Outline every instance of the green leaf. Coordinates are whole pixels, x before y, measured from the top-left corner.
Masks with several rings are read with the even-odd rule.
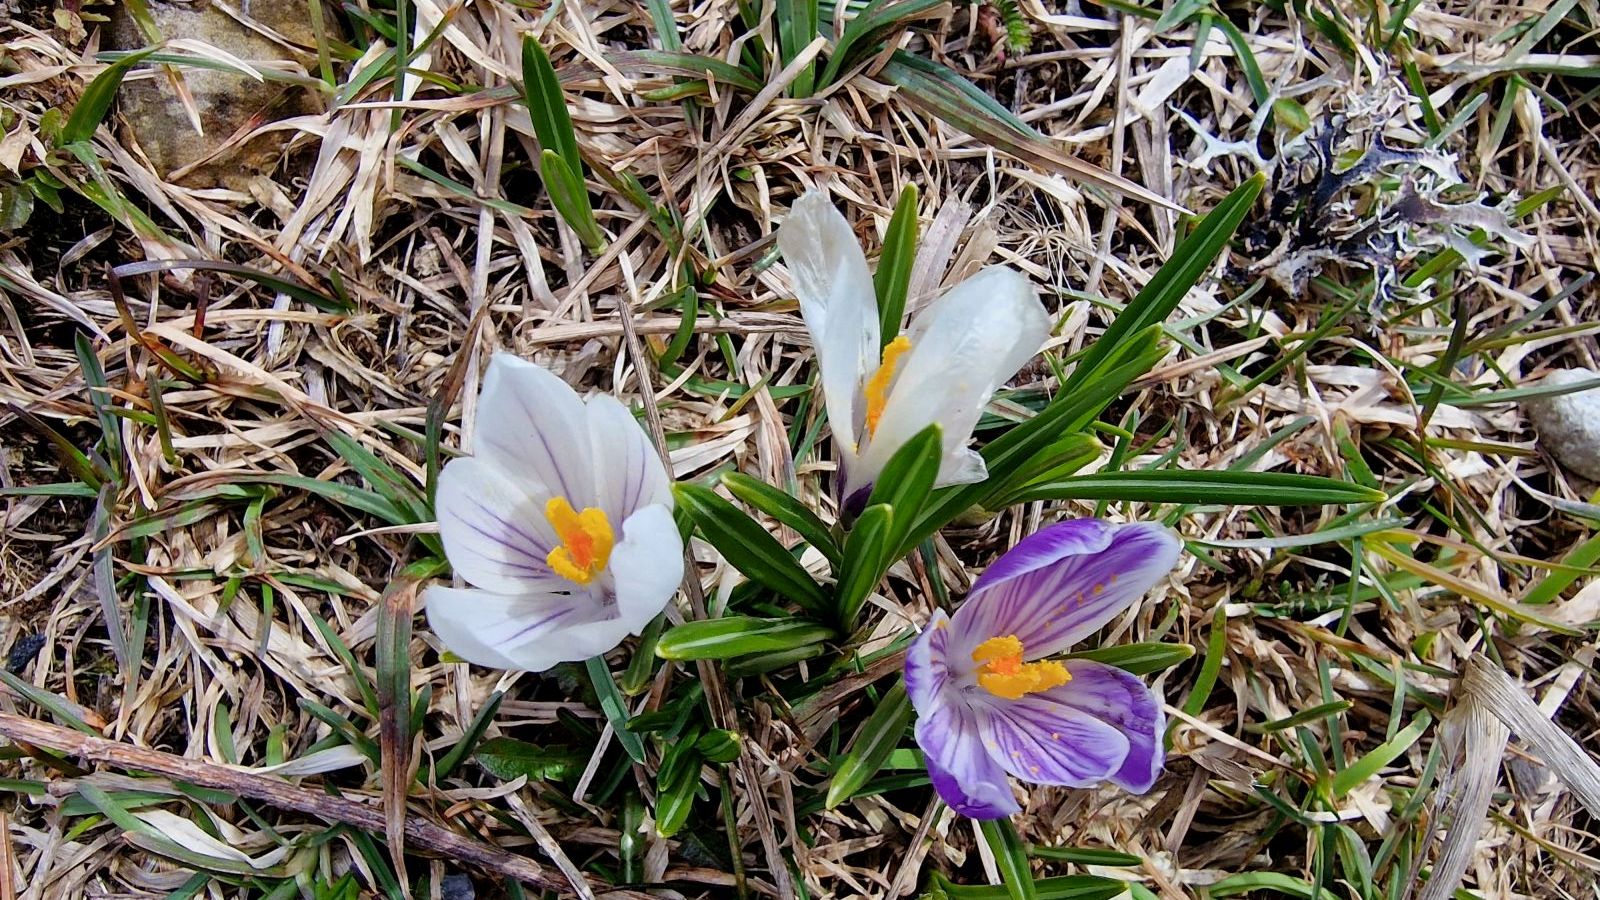
[[[447,779],[467,757],[474,752],[488,726],[492,723],[494,716],[505,696],[504,691],[495,691],[488,699],[458,740],[434,767],[435,780]]]
[[[566,99],[552,64],[546,52],[532,34],[524,36],[522,49],[523,97],[540,146],[543,150],[555,152],[567,165],[571,172],[578,173],[582,171],[582,161]]]
[[[74,106],[61,134],[61,143],[70,144],[90,140],[108,113],[123,79],[132,67],[156,51],[157,47],[150,47],[127,55],[111,65],[92,80]]]
[[[997,510],[1038,499],[1032,492],[1034,487],[1068,477],[1097,460],[1105,448],[1092,434],[1077,432],[1063,436],[1017,468],[1011,476],[999,482],[990,492],[983,505],[989,509]]]
[[[825,805],[830,811],[852,797],[878,772],[912,723],[915,713],[902,682],[898,682],[880,701],[878,706],[856,732],[845,755],[833,771],[826,797]]]
[[[736,731],[718,728],[707,731],[695,744],[695,750],[709,762],[724,765],[731,763],[738,758],[741,752],[741,737]]]
[[[251,281],[266,289],[307,303],[324,312],[339,313],[351,311],[349,305],[293,280],[234,263],[214,260],[174,259],[154,259],[116,266],[112,271],[114,277],[120,279],[151,273],[175,270],[197,270],[219,272]]]
[[[837,595],[836,604],[838,620],[846,628],[852,628],[867,598],[879,583],[892,560],[897,558],[896,547],[889,542],[895,530],[895,516],[893,508],[884,503],[867,507],[855,522],[846,540],[844,551],[844,563],[836,588]]]
[[[670,0],[647,0],[647,5],[653,26],[662,46],[668,51],[678,51],[682,46]]]
[[[1206,655],[1191,691],[1183,706],[1184,712],[1196,717],[1205,708],[1205,704],[1216,682],[1226,655],[1227,643],[1227,628],[1226,605],[1219,603],[1212,617]]]
[[[1038,900],[1039,894],[1033,878],[1025,848],[1009,819],[980,820],[980,829],[994,856],[997,867],[1011,900]]]
[[[739,500],[793,529],[808,544],[823,554],[836,568],[842,559],[840,550],[826,523],[798,499],[766,483],[742,473],[732,472],[723,474],[721,482]]]
[[[33,703],[53,716],[62,724],[88,735],[99,737],[101,732],[84,722],[82,708],[61,696],[37,687],[0,667],[0,680],[11,692],[28,701]]]
[[[506,737],[497,737],[481,743],[474,756],[475,761],[489,773],[506,782],[525,775],[530,782],[565,780],[581,774],[587,761],[587,754],[566,748],[546,748],[530,743]]]
[[[1379,503],[1386,497],[1383,493],[1360,485],[1322,477],[1297,474],[1204,470],[1163,469],[1159,470],[1099,473],[1073,477],[1037,487],[1032,494],[1038,499],[1080,499],[1159,503],[1194,503],[1210,505],[1271,506]]]
[[[865,504],[868,508],[883,505],[893,509],[893,524],[886,535],[882,548],[874,550],[879,566],[878,579],[895,558],[894,550],[902,545],[916,519],[929,499],[942,462],[943,452],[941,427],[936,423],[929,425],[896,449],[877,478]],[[849,549],[854,543],[847,539],[845,569],[850,570],[853,561]]]
[[[579,170],[575,170],[554,151],[547,149],[541,153],[540,171],[553,206],[591,252],[599,253],[607,241],[594,216],[587,189]]]
[[[1138,642],[1069,653],[1068,658],[1091,660],[1114,666],[1135,675],[1146,675],[1161,671],[1184,662],[1193,656],[1195,651],[1192,645],[1149,642]]]
[[[673,486],[675,498],[692,519],[704,537],[736,568],[748,578],[798,603],[811,612],[820,612],[828,606],[828,596],[792,555],[756,521],[708,488],[697,484],[681,483]]]
[[[772,7],[779,53],[779,66],[786,68],[819,33],[818,20],[818,0],[774,0]],[[816,86],[816,69],[814,61],[803,68],[789,88],[789,95],[798,98],[810,97]]]
[[[753,93],[759,92],[763,84],[744,69],[716,58],[683,52],[668,50],[655,50],[623,51],[607,58],[623,72],[657,70],[690,77],[708,77],[716,81]]]
[[[1109,359],[1125,341],[1149,327],[1164,322],[1188,292],[1207,271],[1252,207],[1265,182],[1265,174],[1257,173],[1234,190],[1206,215],[1174,250],[1172,256],[1108,327],[1105,332],[1084,354],[1061,392],[1069,395],[1108,369]]]
[[[1095,865],[1121,867],[1130,867],[1143,865],[1144,859],[1136,855],[1109,850],[1093,848],[1057,847],[1043,847],[1029,845],[1028,854],[1036,858],[1057,860],[1075,863],[1081,865]]]
[[[1317,888],[1303,879],[1277,872],[1249,872],[1226,877],[1210,885],[1206,892],[1214,900],[1258,891],[1303,900],[1313,900],[1318,894]]]
[[[35,204],[35,193],[26,185],[12,184],[0,184],[0,232],[9,233],[23,227],[29,220]]]
[[[728,616],[722,618],[688,622],[673,628],[665,633],[657,644],[656,654],[664,659],[677,660],[724,659],[758,653],[789,651],[802,645],[822,643],[836,636],[835,629],[823,624],[796,618],[777,619],[740,616]]]
[[[1074,875],[1037,879],[1033,882],[1038,900],[1109,900],[1129,892],[1129,883],[1121,880],[1089,875]],[[930,891],[925,900],[941,895],[949,900],[1008,900],[1012,895],[1008,887],[983,885],[956,885],[936,870],[929,880],[937,892]]]
[[[799,663],[822,655],[828,650],[824,643],[813,643],[781,650],[764,652],[750,655],[731,658],[724,663],[724,671],[728,678],[733,679],[752,677],[774,671],[789,669]]]
[[[834,47],[820,81],[823,87],[833,84],[840,72],[847,70],[878,49],[878,42],[891,31],[929,13],[942,5],[943,0],[872,0],[863,10],[849,21],[842,35]]]
[[[1402,755],[1418,740],[1431,724],[1433,717],[1424,709],[1407,727],[1390,739],[1335,774],[1332,781],[1331,788],[1335,798],[1342,797],[1374,775],[1381,769]]]
[[[657,835],[664,838],[674,836],[686,822],[699,788],[702,758],[697,749],[698,735],[690,734],[685,739],[668,745],[656,778],[657,792],[655,811],[655,830]]]
[[[613,678],[603,656],[597,655],[586,660],[586,667],[602,708],[620,744],[634,762],[641,763],[645,762],[645,750],[642,740],[628,726],[629,715],[624,699]]]
[[[900,88],[899,97],[912,106],[1031,165],[1163,208],[1182,210],[1163,197],[1125,178],[1078,159],[1062,151],[1038,132],[954,70],[902,50],[896,50],[879,74],[880,78]]]
[[[918,239],[919,223],[917,212],[918,192],[914,184],[907,184],[902,190],[885,235],[882,249],[874,276],[874,284],[880,315],[880,343],[885,346],[900,333],[907,299],[910,277],[915,258]]]

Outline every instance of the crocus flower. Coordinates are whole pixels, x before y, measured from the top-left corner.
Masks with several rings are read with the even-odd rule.
[[[673,597],[683,573],[683,547],[673,518],[670,482],[659,455],[629,410],[608,394],[584,400],[558,376],[536,365],[504,353],[493,355],[485,376],[473,431],[472,456],[451,460],[439,475],[436,502],[441,537],[449,562],[471,588],[430,587],[425,596],[429,624],[448,649],[465,660],[485,666],[535,671],[605,653],[652,620]]]
[[[1006,775],[1037,784],[1085,787],[1108,781],[1140,794],[1149,789],[1162,769],[1164,717],[1160,700],[1136,677],[1120,669],[1093,661],[1052,659],[1123,611],[1174,568],[1181,544],[1166,528],[1144,523],[1121,525],[1081,518],[1044,528],[1027,538],[985,570],[954,617],[938,612],[909,650],[905,668],[905,686],[919,717],[914,731],[938,794],[955,810],[974,819],[1001,818],[1019,810]]]
[[[812,191],[799,198],[777,233],[777,242],[790,271],[803,317],[817,356],[825,405],[838,453],[841,476],[835,485],[847,511],[860,507],[882,469],[898,448],[932,423],[941,425],[944,453],[936,485],[981,481],[987,476],[983,460],[967,444],[990,396],[1042,347],[1052,322],[1025,276],[1001,265],[986,268],[932,302],[904,331],[880,346],[880,320],[874,285],[862,250],[846,220],[820,191]]]

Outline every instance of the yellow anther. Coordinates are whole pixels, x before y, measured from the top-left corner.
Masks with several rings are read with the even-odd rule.
[[[592,507],[577,511],[565,497],[550,498],[546,505],[545,516],[561,540],[561,544],[550,551],[546,561],[552,572],[579,585],[587,585],[606,567],[614,544],[614,533],[603,510]]]
[[[973,661],[983,664],[976,682],[991,693],[1008,700],[1016,700],[1027,694],[1043,691],[1065,684],[1072,678],[1062,662],[1051,660],[1023,662],[1023,644],[1014,634],[986,639],[972,653]]]
[[[911,349],[912,343],[906,335],[899,335],[883,348],[880,365],[867,382],[864,390],[866,401],[865,425],[869,436],[874,435],[887,404],[888,394],[901,356]]]

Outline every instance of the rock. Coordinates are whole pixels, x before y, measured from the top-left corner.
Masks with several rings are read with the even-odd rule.
[[[322,100],[314,90],[280,81],[261,82],[242,74],[192,66],[178,66],[184,85],[192,95],[203,132],[198,134],[190,114],[166,70],[141,66],[138,77],[125,80],[119,91],[120,113],[140,147],[162,178],[177,174],[176,183],[195,188],[222,186],[244,191],[252,177],[272,171],[290,134],[279,130],[239,143],[237,137],[269,121],[322,112]],[[298,62],[302,68],[314,69],[313,55],[262,35],[210,0],[147,0],[154,26],[165,40],[181,38],[202,42],[249,63]],[[233,5],[252,22],[302,48],[317,46],[306,0],[241,0]],[[115,49],[138,49],[150,43],[122,4],[117,4],[112,23],[112,43]]]
[[[1564,467],[1589,480],[1600,481],[1600,387],[1577,392],[1528,400],[1522,405],[1538,431],[1540,443]],[[1566,385],[1600,379],[1600,372],[1586,369],[1563,369],[1554,371],[1543,380],[1543,385]]]

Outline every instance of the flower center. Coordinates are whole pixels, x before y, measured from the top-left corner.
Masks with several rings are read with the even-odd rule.
[[[1071,675],[1060,661],[1046,660],[1028,663],[1023,661],[1023,644],[1014,634],[986,639],[971,653],[974,661],[983,664],[977,676],[977,684],[994,695],[1010,700],[1016,700],[1027,694],[1042,691],[1065,684],[1071,680]]]
[[[875,435],[878,424],[886,408],[889,390],[901,356],[911,349],[912,344],[909,338],[903,334],[896,337],[883,348],[880,365],[867,382],[864,390],[866,402],[865,426],[869,436]]]
[[[546,561],[552,572],[579,585],[587,585],[605,568],[614,544],[614,532],[603,510],[592,507],[577,511],[565,497],[550,498],[546,505],[545,516],[563,543],[550,551]]]

